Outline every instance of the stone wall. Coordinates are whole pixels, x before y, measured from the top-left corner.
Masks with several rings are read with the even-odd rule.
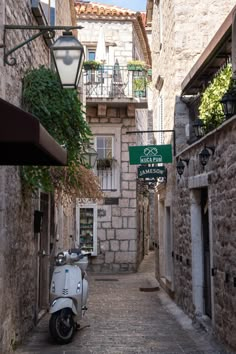
[[[120,132],[119,138],[120,140],[121,152],[117,151],[118,155],[120,153],[120,158],[117,162],[117,170],[120,175],[120,192],[105,192],[105,197],[111,197],[115,196],[118,200],[118,204],[108,205],[103,201],[98,204],[98,209],[103,210],[105,215],[97,217],[98,256],[92,258],[90,269],[96,272],[113,272],[132,271],[136,270],[137,264],[137,245],[136,222],[136,166],[129,165],[128,145],[135,145],[136,139],[136,135],[126,135],[127,130],[135,130],[135,121],[134,117],[128,117],[125,108],[107,107],[106,116],[102,118],[97,116],[97,111],[95,107],[87,107],[87,120],[94,133],[94,125],[97,127],[96,132],[100,130],[100,134],[104,133],[104,128],[108,129],[111,135],[114,134],[114,130],[119,126]]]
[[[203,5],[202,1],[191,1],[187,4],[181,1],[161,0],[154,4],[153,10],[152,29],[152,62],[153,68],[152,72],[153,80],[153,128],[158,130],[158,123],[159,109],[158,98],[160,94],[163,98],[163,117],[164,115],[163,129],[175,129],[176,143],[176,152],[180,151],[187,146],[187,139],[185,133],[185,128],[189,121],[189,113],[187,107],[180,98],[181,90],[181,83],[188,73],[226,17],[235,4],[234,0],[227,0],[221,8],[217,2],[212,0],[208,0]],[[174,192],[176,170],[173,164],[167,165],[168,173],[164,203],[164,207],[169,206],[172,210],[174,206]],[[171,143],[174,144],[173,135],[165,132],[164,139],[165,144]],[[161,40],[159,23],[162,22],[162,40]],[[165,237],[164,233],[158,237]],[[174,230],[175,225],[171,224]]]
[[[175,281],[176,287],[175,294],[177,303],[188,313],[192,316],[196,315],[196,302],[193,290],[193,267],[194,257],[192,253],[193,229],[197,229],[198,222],[191,214],[192,199],[191,194],[204,187],[208,189],[208,203],[211,261],[211,268],[215,269],[214,274],[211,278],[212,284],[212,321],[215,333],[236,349],[236,342],[234,334],[236,330],[235,299],[236,249],[235,233],[236,227],[236,215],[235,211],[236,205],[235,191],[236,159],[235,147],[236,129],[236,118],[234,117],[227,121],[219,128],[184,151],[181,156],[190,158],[189,167],[185,168],[184,175],[178,180],[175,193],[176,199],[174,216],[175,236]],[[203,149],[204,145],[216,147],[215,151],[204,169],[199,162],[199,152]],[[204,313],[204,298],[203,303],[203,315]]]
[[[0,315],[2,322],[0,333],[0,352],[6,354],[12,351],[17,343],[21,341],[29,330],[35,325],[38,317],[37,308],[37,295],[38,235],[34,233],[34,210],[39,209],[39,199],[22,195],[19,171],[19,167],[0,167],[0,264],[1,268],[0,279],[0,288],[1,292],[0,303]],[[13,53],[17,60],[17,66],[4,66],[2,58],[0,62],[0,97],[16,105],[21,107],[22,95],[22,79],[26,71],[31,68],[36,68],[40,65],[49,66],[49,51],[42,38],[39,38]],[[30,1],[24,0],[17,2],[11,0],[7,1],[3,0],[0,4],[0,37],[2,42],[4,24],[23,25],[37,25],[30,8]],[[6,37],[7,49],[12,48],[35,33],[35,31],[8,30]],[[60,16],[66,16],[66,24],[70,24],[69,2],[65,0],[60,0],[60,4],[61,13],[56,17],[61,21]],[[2,55],[4,49],[0,49]]]
[[[92,48],[96,49],[99,33],[99,29],[103,28],[106,45],[109,51],[108,63],[104,64],[110,65],[114,65],[117,58],[120,66],[127,66],[127,61],[132,59],[132,21],[99,21],[79,19],[78,24],[85,27],[79,31],[79,33],[82,43],[88,48]]]

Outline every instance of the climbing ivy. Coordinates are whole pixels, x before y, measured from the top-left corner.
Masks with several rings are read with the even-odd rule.
[[[222,107],[220,101],[222,97],[229,87],[231,83],[232,72],[232,68],[229,63],[224,69],[222,69],[212,82],[206,89],[203,94],[201,98],[201,102],[199,108],[200,116],[203,121],[205,125],[205,134],[218,126],[223,122],[224,118]]]
[[[88,145],[92,136],[90,128],[85,120],[81,102],[78,98],[77,91],[73,89],[62,89],[56,74],[50,69],[42,67],[28,71],[23,80],[23,107],[37,117],[45,128],[54,138],[59,144],[66,148],[68,155],[68,166],[64,167],[32,166],[23,166],[21,169],[21,174],[24,190],[28,190],[33,191],[39,188],[49,192],[55,191],[60,195],[66,195],[70,197],[100,197],[100,190],[98,182],[92,172],[83,166],[82,154],[84,151],[84,147]]]

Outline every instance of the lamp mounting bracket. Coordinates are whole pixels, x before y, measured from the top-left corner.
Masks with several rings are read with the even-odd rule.
[[[4,65],[6,64],[12,66],[16,65],[17,62],[15,57],[10,57],[10,55],[20,48],[41,36],[46,35],[49,37],[47,38],[53,39],[57,30],[63,30],[67,32],[69,32],[74,29],[81,29],[84,27],[80,26],[42,26],[44,25],[38,26],[16,25],[5,25],[4,28],[3,43],[0,47],[5,49],[4,50]],[[24,30],[22,31],[29,30],[27,31],[34,30],[39,32],[35,34],[11,49],[10,50],[6,50],[6,32],[9,30]]]
[[[214,146],[206,146],[205,144],[205,148],[210,150],[212,152],[212,156],[213,154],[214,156],[215,148]]]
[[[181,161],[186,163],[187,167],[189,164],[189,160],[191,159],[188,158],[184,159],[180,157],[178,157],[176,158],[177,162]]]

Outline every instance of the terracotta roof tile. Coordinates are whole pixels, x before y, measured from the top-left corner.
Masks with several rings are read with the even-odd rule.
[[[75,1],[75,6],[76,12],[78,16],[81,15],[92,14],[97,16],[102,15],[115,17],[120,16],[120,17],[129,16],[135,15],[136,12],[133,11],[128,9],[118,7],[114,5],[108,5],[100,4],[95,2],[91,2]]]

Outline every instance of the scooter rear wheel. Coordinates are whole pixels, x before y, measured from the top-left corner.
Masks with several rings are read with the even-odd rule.
[[[66,344],[72,341],[75,329],[75,326],[71,309],[63,309],[53,314],[52,315],[50,319],[49,326],[49,327],[51,335],[57,343],[62,344]]]

